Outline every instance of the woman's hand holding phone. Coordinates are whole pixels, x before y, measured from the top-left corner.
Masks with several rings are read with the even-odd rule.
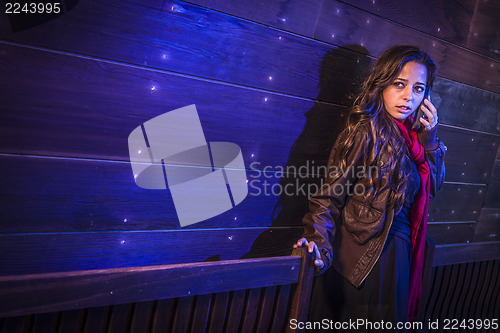
[[[438,124],[438,119],[437,110],[434,105],[430,102],[430,95],[426,100],[425,98],[423,102],[420,106],[420,108],[426,116],[427,120],[422,117],[419,120],[424,127],[425,130],[430,131]]]
[[[431,102],[429,98],[424,100],[420,107],[419,107],[425,115],[427,119],[422,118],[418,119],[422,126],[418,132],[418,138],[420,143],[424,148],[426,150],[432,150],[436,149],[438,145],[437,136],[436,136],[438,120],[437,110]]]

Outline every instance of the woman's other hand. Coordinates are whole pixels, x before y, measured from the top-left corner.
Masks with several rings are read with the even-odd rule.
[[[301,238],[293,245],[293,249],[294,248],[302,247],[304,245],[308,247],[308,252],[312,254],[314,250],[315,257],[314,264],[316,267],[321,268],[324,266],[324,261],[323,261],[318,247],[315,243],[314,241],[308,242],[305,238]]]

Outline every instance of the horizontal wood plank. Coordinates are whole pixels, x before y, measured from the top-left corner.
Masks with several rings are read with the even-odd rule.
[[[347,2],[353,6],[376,15],[381,16],[390,21],[396,22],[407,27],[450,42],[457,45],[466,46],[470,29],[471,22],[475,13],[476,0],[461,0],[450,2],[434,2],[430,0],[421,1],[417,3],[409,0],[398,1],[390,0],[364,1],[365,0],[351,0]],[[482,53],[487,53],[485,49]]]
[[[351,5],[422,32],[427,34],[473,50],[494,59],[500,59],[499,45],[495,47],[498,37],[494,28],[498,22],[500,9],[499,3],[495,1],[486,1],[464,0],[449,2],[433,2],[429,0],[423,1],[417,3],[409,0],[405,1],[379,0],[374,1],[355,0],[347,2]]]
[[[412,44],[422,48],[430,53],[439,68],[439,75],[448,79],[460,82],[497,93],[500,93],[500,67],[498,62],[445,41],[431,38],[425,34],[402,25],[396,24],[378,16],[359,9],[336,1],[324,1],[322,7],[318,21],[315,38],[330,43],[348,48],[354,45],[360,45],[368,50],[369,54],[378,57],[384,50],[393,45],[400,44]],[[456,68],[463,69],[457,72]]]
[[[473,221],[477,221],[479,218],[487,188],[486,185],[469,184],[463,183],[461,184],[445,182],[438,193],[429,203],[429,213],[428,222],[440,222]],[[448,167],[449,163],[445,165]]]
[[[2,199],[0,217],[3,222],[0,226],[2,232],[52,232],[163,229],[179,229],[180,226],[173,200],[168,190],[148,190],[139,188],[133,181],[130,165],[124,162],[106,162],[90,160],[67,160],[62,163],[61,159],[30,157],[0,158],[6,178],[0,191]],[[301,226],[302,217],[307,210],[307,195],[315,193],[321,184],[322,179],[292,177],[286,178],[284,183],[279,174],[271,172],[247,171],[249,193],[243,202],[229,211],[200,222],[189,225],[189,228],[226,227]],[[445,183],[435,198],[430,201],[429,214],[429,222],[462,221],[478,221],[487,186],[483,185]],[[273,211],[278,203],[282,208],[278,215],[273,216]],[[41,217],[45,219],[44,223],[38,222]],[[39,175],[44,175],[41,183]],[[188,197],[183,202],[190,202]]]
[[[105,270],[56,273],[7,277],[0,277],[0,316],[4,317],[106,305],[120,304],[219,292],[265,286],[297,283],[300,269],[300,257],[287,256],[261,259],[233,260],[205,263],[139,267]],[[126,311],[128,317],[130,310],[128,305]],[[251,278],[247,275],[252,271]]]
[[[500,208],[482,208],[480,214],[478,222],[475,231],[474,242],[494,241],[500,241]]]
[[[302,234],[302,228],[279,228],[267,230],[257,229],[211,230],[164,231],[81,233],[39,234],[0,235],[0,258],[1,276],[15,275],[125,267],[172,264],[202,261],[289,255],[293,244]],[[445,265],[457,262],[465,262],[495,259],[498,254],[498,242],[469,243],[436,245],[435,265]],[[183,249],[183,256],[177,256],[179,247]],[[202,238],[204,242],[194,241]]]
[[[438,128],[438,136],[444,143],[448,149],[445,156],[446,172],[446,181],[462,183],[470,183],[487,184],[491,176],[492,169],[495,161],[496,152],[500,144],[500,136],[471,131],[467,131],[459,128],[443,125]]]
[[[291,255],[293,244],[302,235],[303,227],[295,228],[245,228],[223,229],[191,230],[128,231],[120,232],[96,232],[20,234],[0,234],[0,276],[84,270],[187,263],[193,262]]]
[[[474,239],[474,235],[476,223],[456,223],[428,223],[427,230],[427,237],[434,239],[437,245],[447,244],[466,243],[472,242]]]
[[[500,259],[500,242],[477,242],[479,243],[457,244],[436,245],[436,248],[434,257],[433,266],[440,266],[465,263],[470,262],[486,261],[491,260],[496,260]]]
[[[303,1],[293,0],[291,1],[277,0],[268,1],[259,3],[251,0],[237,1],[215,0],[189,0],[188,2],[246,19],[257,22],[283,30],[289,31],[310,37],[313,37],[316,25],[317,18],[321,5],[322,0],[313,0]]]
[[[193,205],[198,209],[211,203],[209,196],[195,198],[188,194],[175,196],[178,204],[174,205],[173,197],[168,189],[159,190],[143,189],[135,184],[130,163],[94,160],[15,156],[0,156],[4,180],[0,189],[0,232],[42,232],[165,229],[177,229],[181,227],[177,213],[177,208]],[[220,214],[184,227],[194,228],[249,227],[277,225],[282,226],[301,225],[301,220],[307,209],[308,197],[318,190],[323,181],[321,175],[309,176],[298,172],[282,180],[283,173],[252,170],[239,170],[246,173],[248,194],[240,204]],[[192,189],[198,191],[210,189],[200,185]],[[278,216],[273,213],[279,202],[281,209]]]
[[[453,81],[437,77],[430,95],[432,102],[438,110],[439,120],[440,123],[452,125],[468,129],[497,134],[500,134],[500,119],[498,116],[498,105],[500,105],[500,95]]]
[[[496,158],[493,168],[490,179],[488,183],[488,187],[484,203],[484,207],[491,208],[500,208],[500,159]]]

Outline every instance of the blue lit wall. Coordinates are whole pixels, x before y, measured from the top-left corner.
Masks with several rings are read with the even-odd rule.
[[[499,40],[494,27],[498,4],[479,0],[453,7],[438,4],[415,6],[411,0],[396,8],[391,1],[351,1],[347,3],[326,0],[292,1],[271,0],[263,3],[252,1],[86,1],[64,1],[61,14],[24,20],[22,15],[0,13],[0,171],[0,275],[173,263],[290,254],[292,244],[302,232],[301,219],[307,208],[307,197],[321,181],[322,170],[352,98],[377,55],[391,45],[405,43],[415,44],[429,51],[439,65],[439,76],[431,96],[439,108],[439,136],[447,144],[447,178],[439,196],[431,203],[428,233],[440,244],[499,241],[500,187],[500,130],[498,110],[500,103]],[[159,115],[195,103],[207,142],[231,142],[240,147],[248,183],[248,195],[239,205],[211,218],[181,228],[170,189],[161,190],[144,189],[136,185],[129,157],[129,134],[140,125]],[[180,163],[180,168],[192,168],[190,163]],[[192,210],[204,209],[193,203]],[[189,192],[183,200],[189,204]]]

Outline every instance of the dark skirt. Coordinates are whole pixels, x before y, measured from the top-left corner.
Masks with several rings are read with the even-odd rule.
[[[319,322],[310,332],[380,332],[387,331],[396,332],[396,322],[407,322],[408,316],[408,300],[410,257],[410,246],[408,242],[399,237],[389,234],[381,255],[374,267],[360,287],[356,288],[341,276],[335,269],[331,268],[321,275],[315,277],[311,299],[309,318],[309,325]],[[355,322],[359,319],[364,319],[365,323],[352,330],[353,325],[348,326],[345,324]],[[386,324],[383,327],[387,328],[387,322],[391,322],[393,330],[381,329],[382,321]],[[344,327],[336,331],[335,327]],[[398,332],[406,332],[404,329]]]

